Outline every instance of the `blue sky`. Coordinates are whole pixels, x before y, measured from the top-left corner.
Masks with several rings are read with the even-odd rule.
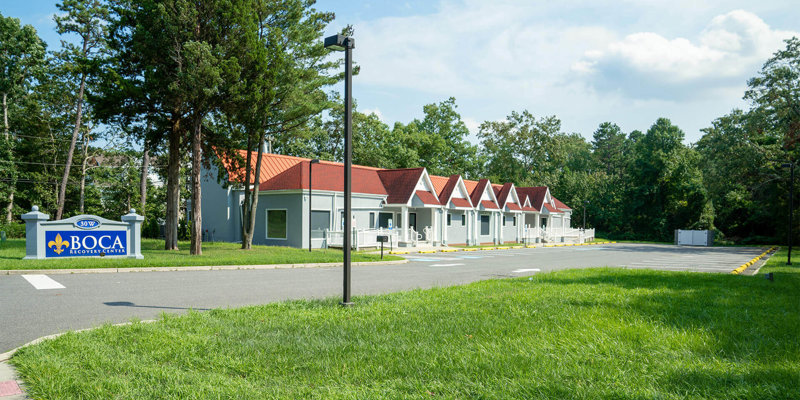
[[[317,8],[337,13],[327,33],[335,33],[348,24],[354,25],[356,41],[354,57],[363,71],[354,79],[354,93],[360,110],[375,112],[387,123],[407,122],[422,115],[422,105],[455,97],[461,114],[473,134],[483,120],[502,120],[512,111],[530,110],[536,116],[557,115],[565,131],[579,133],[589,138],[600,122],[613,121],[627,131],[635,129],[645,130],[659,117],[668,117],[685,131],[688,142],[695,142],[712,120],[746,104],[741,100],[748,78],[754,76],[767,58],[782,45],[782,40],[799,34],[800,7],[790,0],[761,1],[725,0],[528,1],[492,0],[368,1],[318,0]],[[52,21],[56,1],[41,0],[0,0],[0,12],[34,25],[52,49],[59,42]]]

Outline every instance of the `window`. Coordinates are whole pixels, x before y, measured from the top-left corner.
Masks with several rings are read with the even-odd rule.
[[[502,225],[504,226],[508,225],[507,224],[506,216],[504,214],[502,220]]]
[[[371,229],[375,228],[375,214],[374,212],[370,212],[369,215],[369,228]]]
[[[513,226],[517,226],[517,217],[515,216],[513,216],[512,223]]]
[[[447,226],[451,226],[451,214],[447,214]]]
[[[314,232],[318,231],[322,231],[330,229],[330,211],[312,210],[311,217],[311,228]]]
[[[395,227],[393,226],[392,225],[392,221],[393,213],[389,213],[381,212],[378,216],[378,227],[381,228],[386,228]]]
[[[466,215],[465,213],[461,215],[461,225],[464,226],[466,225]]]
[[[480,235],[484,236],[489,235],[490,235],[490,216],[488,215],[481,215],[480,218],[480,228],[481,226]]]
[[[268,239],[287,239],[287,210],[267,210],[267,223],[266,230]]]

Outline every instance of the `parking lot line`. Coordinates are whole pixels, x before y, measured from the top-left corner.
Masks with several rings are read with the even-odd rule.
[[[35,274],[37,275],[22,275],[22,277],[30,283],[35,288],[39,290],[58,289],[64,289],[65,287],[51,278],[45,275]]]

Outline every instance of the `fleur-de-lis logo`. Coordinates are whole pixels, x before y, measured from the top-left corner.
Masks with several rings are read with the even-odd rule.
[[[48,248],[51,248],[56,247],[53,249],[55,253],[60,255],[64,250],[62,247],[67,248],[69,247],[69,242],[67,241],[63,241],[61,236],[58,233],[54,241],[52,241],[48,242]]]

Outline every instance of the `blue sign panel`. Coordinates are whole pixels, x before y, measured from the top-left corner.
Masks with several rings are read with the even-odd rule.
[[[45,237],[46,251],[45,258],[93,256],[91,257],[104,256],[122,256],[127,255],[127,244],[126,231],[45,231]]]

